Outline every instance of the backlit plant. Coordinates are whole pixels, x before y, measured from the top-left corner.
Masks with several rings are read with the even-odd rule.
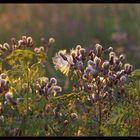
[[[52,60],[57,71],[58,70],[71,80],[74,81],[73,85],[69,85],[72,90],[65,93],[63,91],[63,86],[60,86],[59,81],[55,78],[55,74],[48,78],[47,67],[48,54],[55,42],[54,38],[49,38],[48,41],[43,38],[41,39],[42,45],[38,47],[35,41],[30,37],[23,36],[17,42],[16,38],[12,38],[10,43],[5,43],[0,45],[0,103],[0,135],[3,136],[101,136],[99,135],[110,136],[139,135],[139,121],[140,123],[139,104],[139,71],[133,71],[133,66],[125,62],[124,58],[125,58],[124,54],[118,56],[115,52],[112,47],[107,48],[103,47],[99,44],[97,44],[90,50],[79,45],[67,52],[67,50],[60,50],[52,59]]]

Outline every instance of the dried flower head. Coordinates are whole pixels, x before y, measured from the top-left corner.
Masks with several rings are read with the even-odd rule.
[[[62,50],[57,53],[59,54],[56,54],[56,56],[52,58],[54,64],[56,69],[61,71],[61,72],[67,76],[70,70],[71,65],[73,62],[72,56],[71,56],[68,54],[66,54],[66,50]]]

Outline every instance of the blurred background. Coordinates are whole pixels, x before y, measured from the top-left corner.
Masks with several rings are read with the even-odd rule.
[[[52,47],[49,53],[49,62],[48,64],[49,68],[48,72],[48,76],[54,76],[60,79],[60,82],[64,77],[65,83],[62,82],[61,84],[65,84],[65,89],[68,89],[69,80],[63,76],[60,72],[56,71],[53,67],[51,57],[54,56],[57,51],[61,49],[70,49],[74,47],[79,44],[86,48],[93,47],[94,43],[99,43],[106,48],[112,46],[117,52],[119,54],[123,53],[126,54],[126,62],[133,64],[135,69],[140,67],[140,62],[139,64],[140,56],[140,30],[139,32],[140,24],[140,4],[0,4],[0,43],[9,42],[11,37],[15,37],[18,39],[20,39],[22,35],[31,36],[36,40],[38,45],[41,37],[45,37],[47,39],[50,37],[54,37],[56,41],[53,48]]]

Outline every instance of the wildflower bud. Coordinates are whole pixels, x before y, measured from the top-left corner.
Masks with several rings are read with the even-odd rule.
[[[5,81],[5,83],[3,87],[3,88],[5,91],[9,89],[10,87],[9,81]]]
[[[75,120],[76,119],[78,118],[78,115],[75,113],[71,113],[71,118]]]
[[[66,61],[68,60],[66,56],[62,53],[60,51],[59,55]]]
[[[95,45],[96,49],[96,54],[99,58],[101,56],[102,52],[102,46],[99,44],[97,44]]]
[[[96,56],[94,59],[94,63],[99,67],[101,63],[101,59]]]
[[[91,67],[96,68],[96,64],[91,60],[88,60],[88,66],[93,66]]]
[[[120,70],[121,69],[123,65],[121,61],[118,65],[118,70]]]
[[[56,77],[55,79],[54,77],[50,79],[50,81],[51,83],[56,85],[57,83]]]
[[[5,81],[6,80],[2,79],[0,81],[0,86],[3,87],[5,83]]]
[[[50,39],[49,37],[49,44],[51,44],[55,43],[55,39],[51,37]]]
[[[8,50],[7,46],[5,46],[5,43],[2,47],[2,48],[4,51]]]
[[[77,45],[76,48],[78,50],[80,50],[82,48],[81,45]]]
[[[62,92],[62,88],[59,86],[53,86],[53,89],[57,92]]]
[[[74,59],[76,57],[76,53],[74,52],[71,53],[71,54]]]
[[[23,43],[21,44],[26,45],[27,44],[27,40],[26,36],[22,36],[22,39]]]
[[[50,105],[46,104],[45,109],[46,113],[49,113],[51,109]]]
[[[124,76],[121,76],[120,80],[123,85],[126,81],[127,81],[126,76],[122,75]]]
[[[10,47],[8,43],[4,43],[3,46],[4,49],[5,47],[8,51],[10,48]]]
[[[31,43],[33,41],[32,38],[33,37],[27,37],[27,43]]]
[[[118,65],[120,63],[120,59],[116,57],[115,56],[114,62]]]
[[[86,51],[83,47],[82,49],[81,47],[80,52],[83,58],[84,56],[85,58],[85,53]]]
[[[84,73],[82,78],[85,80],[89,79],[88,78],[88,75]]]
[[[34,51],[36,54],[40,53],[40,49],[39,48],[35,48]]]
[[[93,68],[91,66],[87,66],[89,67],[86,67],[85,72],[86,75],[90,75],[88,74],[93,71]]]
[[[125,72],[128,74],[130,74],[132,72],[133,66],[129,64],[125,64],[124,67]]]
[[[108,50],[109,54],[111,52],[113,52],[113,48],[111,47],[109,47]]]
[[[92,75],[95,79],[98,75],[98,71],[94,69],[88,73],[90,74],[88,75]]]
[[[105,74],[107,74],[109,70],[109,63],[110,62],[106,61],[102,64],[103,72]]]
[[[109,55],[109,61],[112,66],[114,63],[114,55]]]
[[[18,42],[18,46],[24,45],[23,44],[23,40],[19,40]]]
[[[119,79],[121,75],[121,72],[119,70],[116,74],[116,78]]]
[[[93,52],[90,56],[90,59],[93,61],[95,57],[95,54]]]
[[[43,52],[44,51],[44,47],[42,45],[39,49],[41,49],[39,50]]]
[[[3,73],[0,75],[2,79],[6,79],[6,75],[7,74]]]
[[[27,37],[26,36],[22,36],[22,40],[26,40]]]
[[[69,122],[67,121],[69,120],[65,120],[64,122],[64,126],[67,126]]]
[[[74,52],[71,53],[73,60],[74,65],[77,61],[76,57],[76,53]]]
[[[110,52],[109,55],[111,56],[115,56],[116,55],[115,52]]]
[[[97,85],[99,85],[100,81],[100,77],[98,76],[97,75],[96,80]]]
[[[120,62],[121,61],[125,59],[125,56],[124,55],[120,55],[119,58]]]

